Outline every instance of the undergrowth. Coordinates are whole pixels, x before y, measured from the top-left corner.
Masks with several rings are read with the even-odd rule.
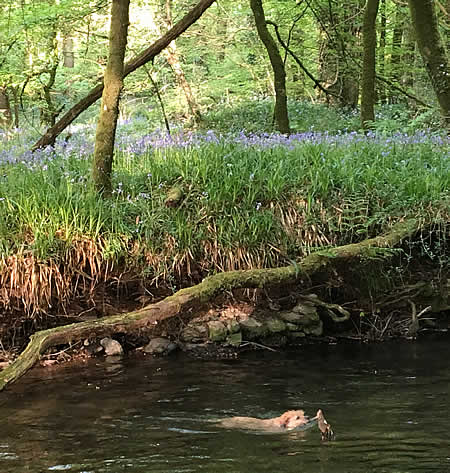
[[[92,141],[86,139],[86,129],[75,135],[67,142],[62,141],[53,149],[31,154],[27,150],[29,143],[22,136],[4,143],[0,161],[0,303],[3,308],[23,307],[31,313],[46,310],[56,301],[63,304],[80,291],[89,292],[102,280],[128,272],[166,285],[207,272],[273,266],[288,263],[319,247],[355,242],[389,229],[395,222],[412,217],[428,222],[449,221],[450,157],[447,138],[423,133],[411,135],[400,133],[390,135],[346,133],[332,134],[308,132],[287,137],[269,134],[234,133],[222,136],[210,131],[202,134],[182,133],[171,136],[156,133],[145,136],[135,136],[131,125],[124,125],[118,132],[113,197],[102,201],[90,186]],[[183,197],[177,207],[166,207],[165,200],[168,192],[174,185],[181,189]]]

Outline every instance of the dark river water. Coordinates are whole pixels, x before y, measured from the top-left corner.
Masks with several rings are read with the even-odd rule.
[[[253,352],[233,361],[198,361],[180,354],[167,359],[128,359],[112,362],[97,359],[84,364],[52,368],[37,368],[5,392],[0,393],[0,473],[64,471],[81,473],[120,472],[234,472],[363,473],[372,472],[450,472],[449,398],[450,394],[450,342],[443,340],[412,343],[401,342],[362,346],[358,345],[308,346],[287,353]],[[336,433],[335,441],[323,442],[316,427],[305,432],[259,433],[224,429],[214,424],[216,419],[236,415],[262,417],[274,417],[286,410],[299,408],[312,415],[321,407]]]

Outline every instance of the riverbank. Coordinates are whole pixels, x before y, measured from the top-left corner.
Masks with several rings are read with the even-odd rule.
[[[65,315],[93,318],[140,307],[184,287],[195,285],[208,275],[233,270],[281,267],[300,260],[311,253],[365,240],[391,230],[396,223],[415,218],[424,232],[403,245],[398,266],[384,267],[377,280],[371,275],[364,284],[391,285],[395,292],[401,289],[397,284],[411,268],[411,258],[421,258],[418,273],[428,264],[436,275],[432,284],[444,287],[446,283],[439,275],[445,275],[448,267],[448,237],[450,173],[448,137],[425,133],[381,135],[374,134],[342,133],[332,136],[324,132],[294,134],[289,137],[269,134],[246,134],[222,135],[212,132],[138,136],[128,133],[126,128],[119,131],[114,174],[115,190],[111,199],[101,200],[89,186],[91,143],[83,131],[49,149],[33,154],[26,152],[26,143],[5,142],[1,161],[0,216],[2,345],[6,349],[35,329],[73,320]],[[321,281],[320,300],[345,304],[354,299],[349,287],[363,282],[353,275],[340,299],[334,288],[340,286],[338,280]],[[376,320],[377,315],[368,303],[360,312],[360,320]],[[365,289],[364,298],[374,297]],[[417,275],[408,279],[419,283]]]

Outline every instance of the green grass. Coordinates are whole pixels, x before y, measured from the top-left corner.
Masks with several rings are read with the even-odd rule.
[[[387,229],[398,220],[417,216],[428,222],[447,222],[450,199],[450,164],[448,146],[425,139],[418,140],[368,139],[362,136],[348,141],[324,136],[315,143],[303,142],[267,146],[267,138],[248,144],[250,137],[237,144],[231,137],[214,142],[201,141],[186,147],[151,148],[142,153],[119,151],[115,158],[113,197],[102,200],[90,186],[90,157],[81,157],[75,152],[60,152],[35,163],[4,164],[0,169],[0,259],[3,263],[0,273],[6,284],[20,292],[24,280],[29,281],[33,297],[27,302],[27,293],[16,296],[28,309],[44,292],[48,297],[57,281],[59,289],[58,298],[71,298],[71,285],[81,277],[88,290],[101,278],[117,275],[123,271],[171,285],[174,277],[188,277],[192,274],[286,264],[321,246],[331,246],[358,241]],[[183,200],[178,208],[167,208],[164,203],[168,192],[173,185],[183,190]],[[35,267],[40,282],[35,288],[30,267]],[[24,260],[17,267],[11,257]]]
[[[45,165],[32,168],[22,164],[4,167],[1,188],[0,217],[0,245],[2,256],[30,250],[41,259],[64,258],[64,251],[74,238],[84,237],[102,241],[108,257],[118,260],[128,254],[130,241],[139,240],[142,249],[172,257],[177,253],[189,250],[195,259],[208,258],[202,250],[206,241],[212,242],[225,252],[239,248],[256,253],[264,248],[273,248],[285,260],[299,256],[305,243],[298,239],[298,230],[282,224],[280,213],[288,210],[297,212],[299,220],[291,225],[302,224],[303,230],[318,234],[315,225],[334,243],[355,239],[396,219],[420,215],[429,218],[436,212],[440,212],[449,195],[450,171],[448,159],[431,144],[387,146],[364,141],[347,145],[325,144],[301,144],[292,149],[282,146],[268,150],[258,147],[246,147],[225,142],[217,144],[206,144],[188,149],[166,149],[147,153],[137,159],[127,153],[117,155],[114,174],[115,192],[111,199],[102,201],[89,186],[89,160],[56,159]],[[163,206],[166,193],[172,185],[181,186],[185,196],[182,205],[174,209]]]

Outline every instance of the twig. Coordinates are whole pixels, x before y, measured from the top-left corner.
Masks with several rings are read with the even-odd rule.
[[[79,341],[78,341],[64,349],[58,352],[54,353],[50,353],[47,355],[44,356],[49,359],[52,357],[60,355],[65,353],[71,349],[79,344],[81,344],[81,340]]]
[[[278,25],[270,20],[267,20],[266,23],[271,25],[275,28],[275,32],[278,40],[282,47],[290,54],[305,73],[315,84],[314,88],[318,88],[326,94],[332,96],[336,96],[323,87],[320,83],[307,69],[300,60],[285,43],[281,37],[279,33]]]
[[[273,352],[277,352],[278,351],[274,349],[264,345],[255,342],[247,341],[243,341],[245,342],[241,343],[240,347],[243,347],[249,345],[255,346],[259,348],[265,349]]]

